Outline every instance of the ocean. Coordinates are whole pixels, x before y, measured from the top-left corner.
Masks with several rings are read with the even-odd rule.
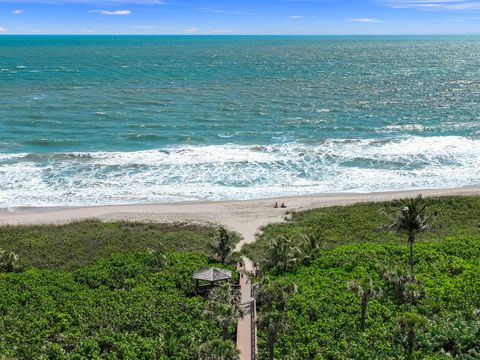
[[[259,36],[0,36],[0,208],[28,206],[65,206],[206,200],[246,199],[318,193],[367,192],[427,188],[446,188],[480,184],[480,37]]]

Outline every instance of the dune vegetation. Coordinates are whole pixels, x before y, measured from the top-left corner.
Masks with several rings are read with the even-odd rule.
[[[266,226],[256,243],[245,246],[242,252],[261,265],[261,274],[256,280],[258,341],[259,359],[480,359],[480,197],[442,197],[325,208],[291,214],[288,222]],[[238,308],[238,293],[230,292],[228,287],[219,287],[207,297],[196,295],[191,277],[194,270],[211,266],[231,268],[235,258],[231,253],[238,236],[221,229],[190,225],[171,225],[128,223],[108,223],[87,221],[62,226],[44,225],[0,228],[0,359],[238,359],[235,347],[235,324],[241,314]]]
[[[259,326],[260,359],[480,359],[480,197],[451,197],[379,203],[369,203],[343,207],[333,207],[291,214],[291,220],[284,224],[274,224],[266,227],[258,242],[244,247],[244,252],[263,265],[263,274],[280,289],[295,288],[278,296],[275,321],[267,326]],[[258,296],[259,316],[276,308],[268,301],[264,301]]]
[[[224,340],[226,332],[208,312],[210,299],[195,295],[192,274],[195,270],[211,266],[222,267],[213,245],[218,233],[217,229],[197,226],[130,223],[107,223],[88,221],[61,226],[45,225],[38,226],[0,227],[0,323],[0,359],[190,359],[199,357],[202,352],[235,349],[232,334]]]
[[[31,268],[57,270],[72,270],[115,253],[122,253],[141,252],[149,249],[159,251],[175,251],[195,253],[212,256],[212,252],[209,245],[217,230],[211,227],[182,224],[167,224],[124,222],[103,222],[89,220],[63,225],[9,226],[0,227],[0,248],[15,252],[19,257],[22,268]]]

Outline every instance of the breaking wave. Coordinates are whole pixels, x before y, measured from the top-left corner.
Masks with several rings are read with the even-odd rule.
[[[31,206],[67,206],[153,202],[168,202],[190,200],[234,200],[317,193],[366,192],[423,188],[444,188],[480,184],[480,140],[457,136],[437,137],[410,136],[398,139],[348,139],[330,140],[315,144],[292,143],[267,145],[218,145],[171,147],[159,150],[128,152],[100,152],[41,154],[0,154],[0,207]]]

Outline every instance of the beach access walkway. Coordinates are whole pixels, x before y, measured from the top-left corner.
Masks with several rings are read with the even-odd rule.
[[[256,319],[256,303],[253,294],[252,281],[249,275],[254,275],[255,270],[251,265],[251,260],[246,262],[244,261],[242,265],[237,266],[240,276],[241,303],[245,313],[244,317],[237,323],[237,348],[240,352],[240,360],[254,360],[257,358]]]

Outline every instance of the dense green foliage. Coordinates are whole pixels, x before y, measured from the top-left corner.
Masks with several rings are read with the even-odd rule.
[[[383,282],[381,274],[392,266],[405,266],[405,255],[408,251],[407,246],[375,244],[341,246],[327,252],[313,264],[279,276],[279,281],[298,284],[298,292],[290,303],[290,309],[287,315],[291,330],[280,339],[278,346],[278,358],[306,359],[310,358],[343,359],[351,358],[362,359],[398,358],[405,350],[405,337],[397,319],[404,313],[411,311],[412,305],[407,302],[398,303],[393,289]],[[455,356],[464,355],[464,359],[480,359],[480,323],[473,313],[480,308],[480,241],[476,239],[447,239],[439,244],[422,244],[417,246],[417,276],[424,285],[425,293],[416,306],[419,312],[429,320],[424,333],[419,335],[419,341],[417,358],[422,359],[436,353],[436,359],[448,358],[440,355],[443,350]],[[358,320],[360,313],[360,299],[348,291],[347,283],[365,274],[373,275],[376,283],[387,290],[383,297],[369,301],[365,333],[358,330]]]
[[[208,259],[202,255],[171,253],[167,254],[164,261],[159,264],[156,254],[133,253],[112,255],[71,272],[31,269],[21,273],[0,274],[0,353],[3,357],[16,359],[57,358],[67,358],[143,359],[160,358],[191,359],[196,353],[196,349],[202,344],[221,335],[221,329],[204,315],[206,302],[204,298],[192,295],[194,284],[190,277],[194,270],[208,266]]]
[[[207,255],[216,229],[179,225],[107,223],[89,221],[62,226],[0,227],[0,243],[2,247],[19,255],[22,268],[14,272],[0,272],[0,359],[96,359],[187,359],[202,358],[198,351],[200,345],[209,343],[211,348],[230,349],[232,344],[214,341],[222,337],[222,329],[206,315],[207,300],[194,294],[193,271],[214,265]]]
[[[199,360],[239,360],[239,352],[235,342],[230,340],[225,341],[220,339],[215,339],[201,345],[197,352]]]
[[[417,234],[415,241],[415,275],[409,269],[409,246],[406,235],[387,228],[398,215],[399,203],[373,203],[321,209],[292,214],[291,222],[267,226],[258,242],[245,250],[253,259],[262,262],[265,276],[258,288],[258,345],[260,359],[462,359],[467,360],[480,359],[480,197],[427,198],[428,210],[438,214],[432,231]],[[222,258],[221,252],[211,252],[217,232],[214,228],[180,225],[106,223],[90,221],[61,226],[0,227],[0,247],[3,257],[0,275],[0,359],[119,359],[205,359],[237,358],[232,340],[236,314],[227,307],[194,294],[191,276],[194,270],[212,265],[212,257]],[[14,266],[4,266],[19,254]]]
[[[283,313],[289,329],[281,333],[275,347],[275,359],[480,359],[480,197],[427,199],[432,210],[438,212],[438,221],[433,232],[418,234],[415,246],[415,275],[410,274],[408,241],[404,235],[382,229],[382,224],[388,224],[397,204],[366,204],[322,209],[294,214],[292,222],[268,226],[259,243],[250,247],[249,252],[256,250],[260,252],[259,258],[268,257],[268,239],[279,235],[297,238],[296,234],[307,233],[325,239],[327,244],[309,264],[300,262],[286,273],[277,267],[268,271],[275,280],[286,285],[297,284],[298,290],[288,303]],[[371,279],[369,286],[378,290],[378,296],[369,298],[365,319],[365,331],[361,327],[362,291],[354,291],[352,284],[361,284],[362,279]],[[260,359],[268,359],[268,333],[260,328],[259,337]],[[259,303],[258,314],[269,310]]]
[[[33,268],[57,270],[61,269],[70,270],[117,252],[128,253],[138,251],[154,250],[192,252],[204,254],[211,257],[212,253],[208,246],[217,232],[215,228],[190,225],[156,224],[117,222],[84,221],[66,225],[10,226],[0,227],[0,248],[14,252],[20,256],[20,266],[27,268]]]

